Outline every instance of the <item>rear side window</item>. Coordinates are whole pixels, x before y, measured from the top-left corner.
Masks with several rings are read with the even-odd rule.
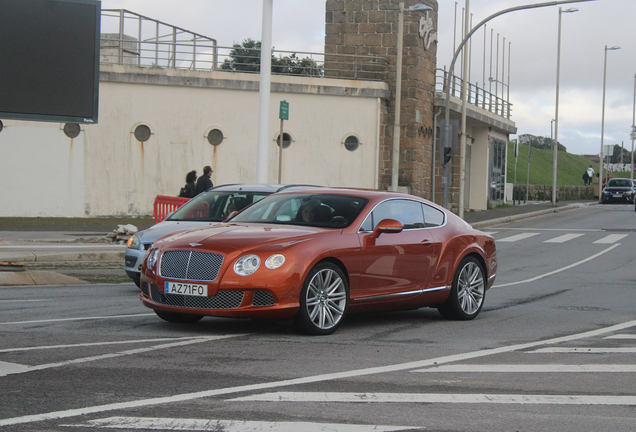
[[[424,212],[425,226],[427,227],[440,226],[444,224],[445,216],[443,212],[439,210],[425,204],[422,204],[423,214]]]
[[[363,224],[360,230],[367,231],[372,231],[376,227],[378,223],[384,219],[393,219],[397,220],[403,224],[405,229],[416,229],[425,227],[424,216],[421,203],[416,201],[406,200],[390,200],[382,203],[377,206]]]

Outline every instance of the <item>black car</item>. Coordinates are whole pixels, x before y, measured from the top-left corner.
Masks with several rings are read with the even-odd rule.
[[[617,178],[615,179],[609,179],[602,193],[602,204],[617,202],[622,203],[634,203],[635,190],[634,189],[634,184],[632,180],[628,178]]]

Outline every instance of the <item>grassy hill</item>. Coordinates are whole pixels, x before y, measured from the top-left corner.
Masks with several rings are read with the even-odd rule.
[[[599,164],[593,163],[588,159],[580,155],[576,155],[561,151],[559,150],[557,162],[557,185],[571,186],[572,185],[583,185],[582,175],[591,164],[597,174],[599,170]],[[534,185],[552,185],[553,153],[551,150],[544,150],[533,147],[531,152],[530,163],[530,173],[529,184]],[[517,163],[516,184],[526,184],[528,168],[528,145],[520,145]],[[515,168],[514,143],[508,142],[508,162],[506,182],[513,183],[515,178]],[[630,178],[630,172],[620,172],[611,174],[613,178],[620,177]]]

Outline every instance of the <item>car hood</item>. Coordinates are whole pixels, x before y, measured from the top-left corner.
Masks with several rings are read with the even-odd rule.
[[[310,227],[272,224],[227,224],[223,223],[178,233],[160,240],[160,245],[172,249],[190,249],[194,247],[198,250],[213,250],[219,252],[237,250],[244,251],[271,245],[284,246],[290,246],[318,235],[340,234],[340,230]]]
[[[219,222],[195,221],[163,221],[147,229],[142,231],[137,234],[143,244],[147,244],[152,243],[162,236],[178,231],[187,230],[197,228],[206,227],[217,224]]]

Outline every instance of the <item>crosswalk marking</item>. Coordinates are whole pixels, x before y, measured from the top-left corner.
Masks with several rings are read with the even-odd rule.
[[[584,364],[580,365],[560,364],[501,364],[479,365],[448,365],[416,370],[411,372],[434,373],[445,373],[449,372],[456,373],[621,373],[623,372],[632,373],[636,372],[636,365],[608,364]]]
[[[520,234],[519,234],[508,237],[502,238],[504,239],[497,240],[497,242],[514,242],[526,239],[540,234],[541,233],[522,233]]]
[[[561,348],[553,347],[555,348],[543,348],[531,351],[528,351],[528,353],[580,353],[584,354],[588,353],[595,354],[618,353],[636,353],[636,347],[610,348],[591,348],[583,347]]]
[[[376,403],[428,403],[432,404],[449,403],[463,404],[470,403],[505,404],[537,404],[570,405],[636,405],[636,396],[601,396],[579,395],[539,395],[517,394],[452,394],[430,393],[417,394],[411,393],[346,393],[324,392],[277,392],[232,399],[229,401],[258,401],[281,402],[303,402]]]
[[[155,418],[131,417],[110,417],[105,419],[90,420],[85,423],[77,424],[61,425],[67,427],[106,428],[129,429],[139,430],[146,429],[178,431],[243,432],[264,432],[268,431],[285,432],[358,432],[377,431],[384,432],[414,430],[414,426],[395,426],[361,425],[326,423],[296,422],[268,422],[233,420],[197,419]]]
[[[571,233],[569,234],[565,234],[561,236],[551,239],[544,241],[544,243],[564,243],[570,240],[580,237],[584,235],[583,233]]]
[[[616,242],[628,236],[628,234],[611,234],[592,243],[594,243],[595,244],[611,244]]]

